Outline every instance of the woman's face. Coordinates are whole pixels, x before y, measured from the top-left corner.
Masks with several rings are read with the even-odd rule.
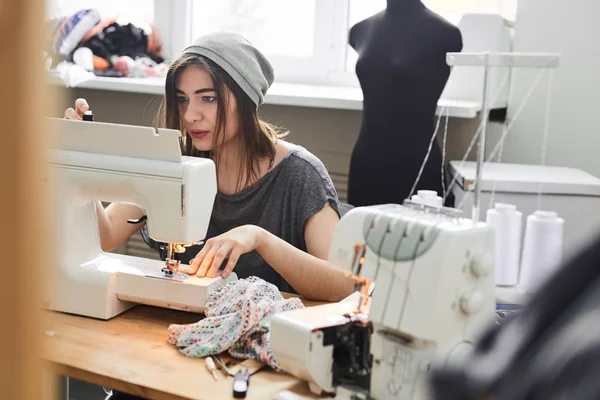
[[[214,150],[213,143],[217,146],[223,145],[230,142],[238,136],[238,127],[237,104],[235,98],[226,87],[225,91],[227,108],[225,112],[225,121],[224,132],[215,132],[217,120],[218,102],[214,85],[211,77],[206,70],[198,66],[191,66],[184,69],[179,75],[176,82],[176,93],[179,112],[185,128],[191,138],[196,149],[202,151]],[[224,134],[224,138],[219,138],[217,142],[213,142],[216,134]]]

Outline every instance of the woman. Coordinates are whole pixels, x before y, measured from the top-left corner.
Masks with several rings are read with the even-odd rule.
[[[257,110],[274,78],[272,66],[262,54],[240,35],[229,33],[216,33],[200,37],[170,66],[166,79],[166,94],[161,108],[163,127],[181,130],[186,139],[184,153],[191,156],[210,157],[216,163],[218,191],[207,235],[208,239],[203,247],[192,247],[178,257],[184,263],[189,263],[193,272],[199,277],[228,276],[234,269],[240,279],[253,275],[275,284],[281,291],[295,291],[306,298],[336,302],[353,292],[353,280],[326,261],[334,230],[339,219],[339,202],[332,182],[323,164],[304,148],[285,142],[274,127],[258,118]],[[130,219],[139,219],[145,212],[134,205],[112,204],[105,209],[97,202],[100,237],[103,250],[110,251],[126,241],[139,227],[126,222]],[[65,118],[78,120],[89,107],[85,99],[77,99],[74,109],[65,110]],[[160,252],[161,244],[149,239],[144,225],[141,231],[147,243]]]

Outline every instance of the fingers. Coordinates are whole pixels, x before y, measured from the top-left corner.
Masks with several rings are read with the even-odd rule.
[[[196,274],[203,260],[210,249],[212,248],[213,242],[209,240],[204,245],[201,251],[196,255],[194,259],[191,260],[190,264],[190,268],[188,272],[191,276],[192,275]]]
[[[66,119],[73,120],[82,120],[82,117],[78,115],[76,111],[72,108],[67,108],[69,109],[65,110],[64,118]]]
[[[220,276],[227,279],[235,267],[241,255],[254,249],[252,243],[256,242],[255,238],[247,238],[249,232],[237,228],[229,232],[208,240],[202,249],[194,259],[190,261],[190,268],[188,273],[193,274],[200,278],[206,277],[213,278],[219,274],[219,270],[227,259],[226,267],[221,271]]]
[[[196,257],[191,260],[189,264],[189,268],[187,271],[187,272],[189,275],[193,275],[197,272],[199,264],[198,259],[198,254]]]
[[[80,119],[83,117],[84,112],[89,110],[89,106],[86,100],[82,98],[78,98],[75,102],[75,109],[77,114],[79,115]]]
[[[211,243],[205,254],[200,254],[203,252],[201,251],[196,258],[195,261],[199,265],[196,274],[197,277],[205,277],[208,270],[211,265],[216,253],[219,249],[220,246],[217,244],[213,244]]]
[[[206,273],[206,277],[210,278],[214,278],[217,274],[221,265],[223,264],[224,260],[228,257],[230,253],[232,248],[232,244],[222,244],[217,250],[213,259]]]
[[[86,100],[82,98],[78,98],[75,102],[75,108],[69,108],[65,111],[64,118],[71,120],[82,120],[85,111],[89,111],[89,106]]]
[[[223,278],[227,278],[231,273],[235,267],[242,253],[237,247],[234,247],[230,253],[228,262],[226,266],[222,272],[221,273],[221,277]]]

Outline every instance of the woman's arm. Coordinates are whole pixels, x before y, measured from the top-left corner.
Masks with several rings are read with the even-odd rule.
[[[354,281],[342,270],[326,261],[337,223],[339,219],[337,213],[327,204],[323,209],[308,219],[305,228],[305,241],[308,253],[298,249],[276,236],[264,230],[259,239],[256,249],[266,262],[270,265],[296,290],[304,297],[315,300],[338,301],[351,294],[354,290]]]
[[[134,205],[117,203],[112,203],[105,209],[100,202],[96,202],[96,208],[101,245],[102,250],[107,252],[113,250],[125,242],[126,240],[143,226],[142,224],[129,224],[126,220],[133,219],[139,219],[145,214],[140,208]]]
[[[351,294],[354,289],[354,281],[344,271],[326,261],[334,230],[339,219],[335,211],[327,205],[308,219],[305,228],[305,240],[308,252],[303,251],[264,229],[254,225],[246,225],[235,228],[223,234],[208,240],[203,248],[190,263],[191,268],[189,272],[200,277],[215,277],[225,258],[228,262],[221,274],[225,278],[232,272],[240,256],[255,249],[268,264],[272,267],[300,294],[309,299],[327,301],[338,301]]]

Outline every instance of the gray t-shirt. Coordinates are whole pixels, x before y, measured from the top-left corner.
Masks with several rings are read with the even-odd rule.
[[[304,237],[304,230],[307,219],[322,209],[327,202],[339,214],[339,200],[332,181],[325,167],[318,158],[302,147],[296,145],[290,151],[276,166],[251,186],[233,195],[217,194],[206,239],[212,238],[239,226],[250,224],[259,226],[286,241],[301,250],[307,251]],[[281,291],[296,292],[255,250],[241,256],[234,270],[240,279],[252,276],[257,276],[277,286]],[[158,251],[162,260],[166,257],[166,252],[160,249],[161,245],[148,237],[145,225],[141,233],[148,245]],[[201,250],[201,246],[193,246],[177,257],[183,263],[187,263]]]

